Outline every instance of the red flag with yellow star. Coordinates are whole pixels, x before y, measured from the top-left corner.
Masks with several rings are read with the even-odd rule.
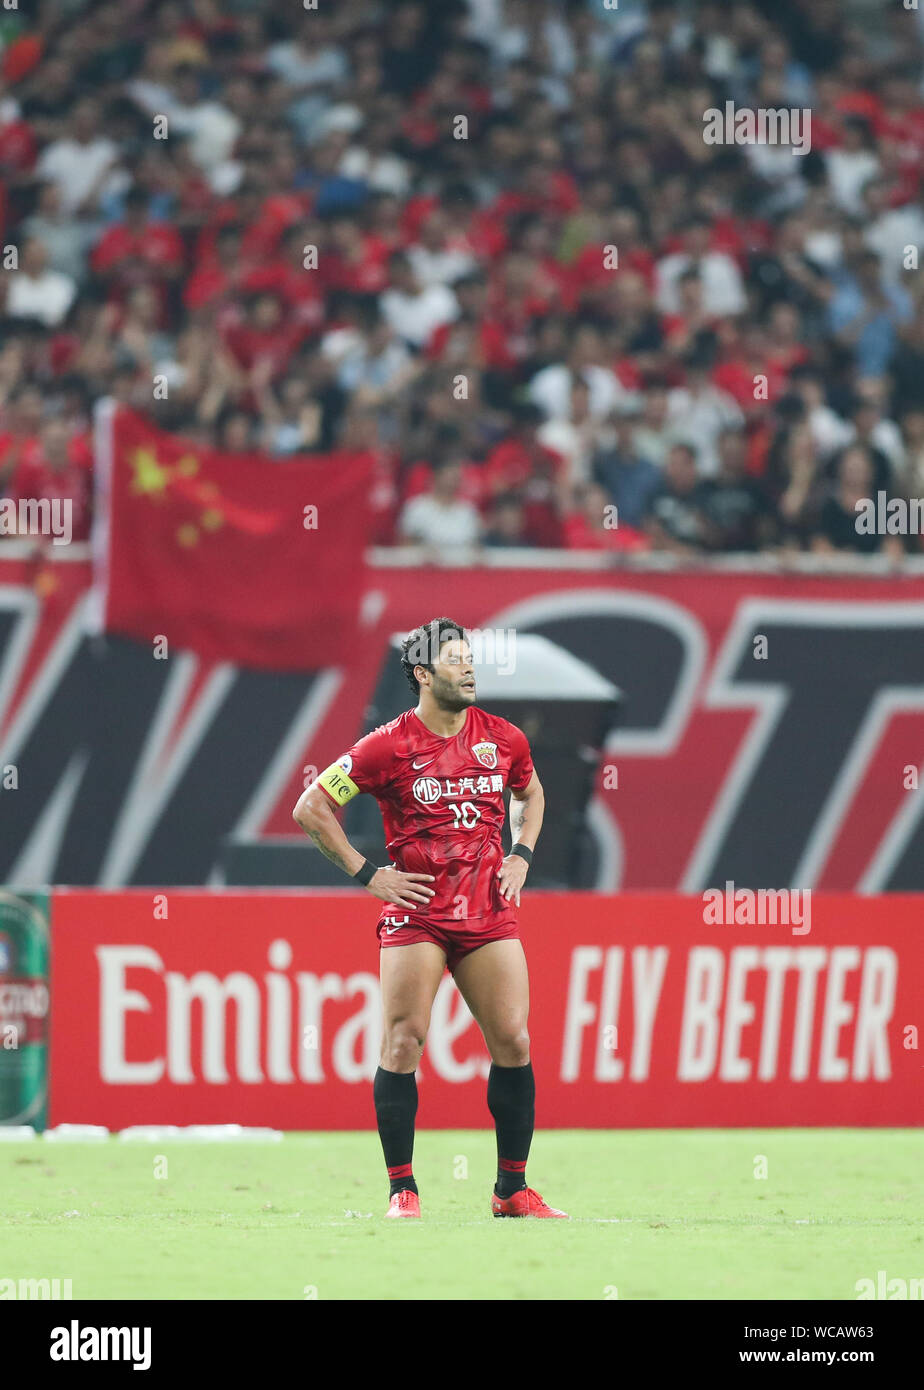
[[[99,408],[96,427],[97,523],[94,545],[105,630],[147,642],[166,637],[169,649],[193,651],[203,658],[280,671],[313,669],[337,663],[355,630],[364,583],[364,555],[371,527],[369,497],[374,461],[370,454],[309,455],[282,461],[268,456],[225,454],[164,432],[138,414],[107,402]]]

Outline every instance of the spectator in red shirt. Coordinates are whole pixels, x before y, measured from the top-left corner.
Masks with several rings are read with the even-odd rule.
[[[357,294],[377,294],[383,291],[388,283],[389,249],[385,241],[363,231],[357,218],[348,214],[331,218],[327,224],[327,237],[321,264],[321,278],[326,291],[347,290]]]
[[[467,458],[461,430],[453,424],[443,424],[434,429],[432,437],[432,461],[420,460],[412,464],[406,471],[403,488],[403,501],[432,489],[435,463],[451,458],[459,467],[459,497],[480,506],[484,498],[485,479],[482,468]]]
[[[188,309],[197,310],[207,306],[214,306],[224,300],[241,287],[247,268],[241,255],[242,239],[242,227],[236,223],[228,223],[220,228],[215,238],[212,254],[197,263],[196,269],[186,283],[183,294],[183,301]]]
[[[617,509],[607,491],[597,483],[589,482],[576,487],[573,494],[574,508],[566,518],[564,525],[565,545],[570,549],[619,551],[626,552],[650,549],[650,542],[644,534],[619,520]]]
[[[24,176],[33,169],[36,161],[38,145],[33,131],[28,123],[20,118],[15,103],[1,103],[0,108],[0,173],[13,179]]]
[[[142,189],[133,188],[125,196],[123,222],[111,226],[91,253],[91,268],[107,285],[112,300],[123,303],[130,289],[142,284],[152,284],[160,294],[162,314],[167,314],[167,286],[184,272],[185,249],[178,233],[169,223],[151,221],[148,211],[149,197]]]
[[[495,216],[508,217],[514,213],[527,211],[548,214],[559,223],[579,206],[580,200],[574,178],[563,168],[564,160],[560,144],[555,138],[548,136],[532,147],[539,152],[522,166],[512,188],[499,196],[492,210]]]
[[[715,370],[712,377],[714,384],[731,396],[739,406],[747,419],[754,419],[765,413],[785,393],[786,373],[768,356],[766,328],[761,324],[748,323],[737,335],[737,340],[730,346],[726,359]]]
[[[39,431],[41,426],[43,405],[41,392],[32,384],[23,384],[13,390],[2,413],[0,428],[0,496],[10,489],[17,469],[22,459],[37,447]]]
[[[532,213],[525,213],[511,221],[510,230],[512,245],[530,261],[532,283],[535,294],[545,303],[571,312],[577,307],[572,278],[567,268],[555,253],[556,237],[551,220]]]
[[[402,210],[401,223],[405,240],[410,244],[419,236],[421,226],[433,209],[439,205],[446,211],[459,244],[470,251],[481,262],[489,261],[502,254],[508,243],[504,222],[491,208],[480,206],[469,184],[461,180],[453,180],[445,185],[441,195],[430,194],[410,198]]]
[[[387,191],[380,191],[371,195],[366,206],[366,219],[369,235],[386,248],[386,259],[392,252],[404,248],[405,238],[402,215],[403,205],[396,195]]]
[[[243,276],[243,286],[248,291],[271,290],[277,293],[288,306],[292,321],[307,333],[316,333],[324,322],[325,304],[321,286],[322,272],[315,266],[312,248],[317,248],[321,239],[321,228],[318,222],[296,224],[286,231],[277,254],[268,262],[249,268]]]
[[[509,322],[488,310],[488,284],[482,271],[475,271],[455,282],[453,288],[460,310],[458,319],[435,328],[427,344],[426,357],[461,370],[480,368],[489,373],[508,375],[519,373],[529,346],[528,338]]]
[[[772,372],[778,373],[785,378],[798,366],[806,362],[809,354],[804,342],[802,320],[797,307],[785,301],[778,301],[771,310],[766,328],[765,341],[768,364]]]
[[[697,268],[691,267],[678,276],[677,291],[679,302],[678,312],[664,316],[663,324],[666,350],[676,361],[680,362],[695,344],[700,333],[713,330],[716,320],[704,307],[701,275]]]
[[[239,223],[243,228],[241,256],[247,265],[260,264],[274,254],[288,224],[272,214],[272,207],[265,191],[266,175],[264,170],[248,165],[244,179],[236,192],[217,207],[197,240],[195,259],[197,265],[205,264],[213,254],[219,229],[228,223]]]
[[[86,435],[72,435],[63,420],[51,420],[42,427],[37,448],[18,465],[9,494],[18,502],[24,499],[58,501],[71,504],[70,538],[75,541],[89,540],[92,502],[92,455]]]
[[[526,531],[532,545],[554,547],[562,544],[561,520],[564,482],[564,462],[560,455],[538,443],[537,432],[543,421],[543,412],[531,403],[516,407],[513,433],[492,450],[484,466],[485,493],[490,499],[502,493],[515,492],[523,501],[526,519]]]
[[[272,364],[271,379],[276,379],[284,374],[290,360],[304,334],[302,329],[286,316],[282,298],[272,290],[250,296],[244,321],[225,330],[225,341],[236,362],[247,371],[266,361]]]
[[[593,304],[595,292],[603,285],[608,285],[616,275],[626,271],[635,271],[643,277],[649,290],[653,290],[655,259],[642,238],[640,217],[633,208],[623,207],[610,212],[604,220],[602,238],[586,245],[569,268],[575,295],[580,303]],[[613,264],[615,249],[616,265]]]
[[[496,266],[491,283],[489,297],[489,311],[498,323],[502,324],[509,340],[517,340],[524,350],[535,320],[545,317],[554,311],[557,296],[555,287],[545,278],[537,287],[533,259],[519,250],[511,249]]]

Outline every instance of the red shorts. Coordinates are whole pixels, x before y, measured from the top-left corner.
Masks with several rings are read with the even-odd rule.
[[[416,919],[398,909],[381,917],[377,927],[377,934],[381,948],[414,944],[431,940],[445,952],[448,969],[453,972],[460,961],[473,951],[490,942],[509,939],[519,939],[519,924],[515,915],[508,913],[463,922],[452,920],[433,922]]]

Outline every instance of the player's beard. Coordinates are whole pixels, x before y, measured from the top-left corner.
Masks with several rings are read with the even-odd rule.
[[[447,713],[457,713],[466,709],[475,702],[475,690],[463,690],[453,683],[442,678],[435,674],[431,686],[431,695],[438,708]]]

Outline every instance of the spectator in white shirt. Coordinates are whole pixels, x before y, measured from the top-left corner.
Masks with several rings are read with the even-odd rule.
[[[61,195],[59,185],[50,180],[39,185],[36,210],[22,225],[28,238],[37,238],[45,248],[50,268],[67,276],[79,283],[86,277],[89,251],[98,237],[98,223],[63,215],[61,208]]]
[[[343,50],[333,42],[334,21],[331,15],[325,15],[322,8],[317,8],[309,15],[303,15],[300,33],[293,39],[274,44],[269,48],[266,59],[267,66],[289,86],[301,92],[318,87],[332,87],[344,82],[349,74],[349,64]]]
[[[434,466],[431,490],[413,497],[406,503],[400,515],[398,528],[403,541],[422,545],[434,553],[444,554],[448,550],[467,550],[477,545],[481,532],[481,520],[475,505],[459,496],[462,479],[462,464],[457,458],[452,457]]]
[[[573,487],[591,481],[591,463],[601,426],[590,414],[590,392],[587,383],[580,377],[576,377],[572,384],[569,419],[551,418],[538,428],[536,437],[541,444],[562,456],[565,461],[565,473],[568,484]]]
[[[701,477],[713,477],[720,467],[717,444],[722,432],[730,427],[742,429],[745,423],[743,414],[731,395],[712,384],[710,376],[712,363],[705,355],[692,355],[687,360],[687,377],[685,386],[669,391],[667,415],[668,425],[675,440],[691,446],[698,460],[698,472]]]
[[[407,255],[414,272],[421,284],[427,286],[435,284],[450,285],[477,268],[477,261],[469,252],[452,243],[450,221],[444,209],[438,206],[429,213],[421,228],[419,241],[408,247]]]
[[[374,103],[368,120],[340,161],[337,172],[345,177],[364,182],[371,190],[390,193],[399,198],[407,198],[411,185],[411,171],[408,162],[393,151],[401,138],[400,122],[402,111],[400,104],[391,94],[384,94]]]
[[[528,399],[541,408],[549,419],[568,420],[572,418],[574,381],[580,376],[589,390],[588,408],[591,419],[604,421],[628,394],[611,368],[599,364],[605,355],[600,333],[593,326],[583,325],[575,334],[567,361],[550,365],[540,370],[529,382]]]
[[[314,5],[308,14],[302,14],[302,30],[295,39],[274,44],[269,50],[266,61],[270,71],[295,92],[297,98],[288,109],[288,116],[304,141],[313,142],[322,136],[324,120],[329,107],[329,94],[350,79],[350,62],[344,49],[336,41],[337,20],[331,15],[325,15],[323,6]]]
[[[373,301],[360,306],[358,320],[361,333],[360,339],[352,343],[341,356],[338,363],[337,382],[341,389],[353,397],[356,403],[367,406],[380,406],[390,401],[424,369],[424,364],[410,353],[404,343],[396,340],[393,329],[385,322]]]
[[[897,207],[890,206],[891,182],[883,178],[875,178],[863,185],[862,196],[868,221],[864,233],[864,242],[879,255],[883,280],[893,285],[908,277],[906,248],[913,247],[919,258],[924,252],[924,185],[916,201]]]
[[[60,192],[62,215],[91,215],[96,212],[100,195],[111,177],[119,153],[113,141],[100,134],[101,117],[98,103],[89,97],[75,105],[69,124],[71,133],[51,143],[42,154],[37,165],[38,177],[55,182]]]
[[[188,137],[191,156],[196,164],[207,172],[218,168],[228,161],[243,127],[242,122],[228,107],[218,102],[201,98],[199,73],[195,67],[185,65],[177,69],[173,86],[173,96],[165,111],[170,125],[179,133]]]
[[[874,151],[874,139],[867,121],[860,116],[847,116],[842,123],[843,146],[825,151],[824,157],[831,193],[838,206],[850,216],[861,217],[864,211],[862,193],[865,184],[880,173],[880,162]]]
[[[849,444],[855,437],[855,429],[829,406],[826,399],[824,380],[820,372],[808,365],[797,365],[790,374],[790,384],[794,394],[798,396],[805,408],[805,420],[814,449],[821,460],[826,460]]]
[[[668,407],[669,393],[665,385],[659,381],[650,384],[644,393],[641,417],[633,433],[633,447],[636,453],[659,467],[663,467],[671,441],[671,433],[668,421]]]
[[[45,248],[38,239],[32,238],[24,244],[18,270],[5,275],[7,287],[5,311],[9,316],[38,319],[47,327],[56,327],[64,320],[76,295],[76,284],[70,276],[48,268]]]
[[[851,414],[851,442],[856,441],[871,449],[876,449],[887,459],[894,476],[900,476],[906,468],[906,454],[899,425],[887,415],[889,399],[890,383],[885,377],[867,377],[858,379],[855,385],[855,397]]]
[[[459,305],[451,289],[442,284],[422,285],[404,252],[394,252],[389,260],[390,288],[382,292],[379,302],[382,315],[398,336],[414,349],[419,350],[423,348],[436,328],[453,321],[459,316]]]
[[[732,257],[725,253],[709,250],[711,227],[708,219],[695,214],[687,222],[684,234],[684,250],[662,258],[656,265],[656,306],[663,313],[676,315],[681,313],[679,282],[682,275],[690,269],[698,270],[702,286],[702,303],[705,314],[715,318],[743,313],[747,307],[747,300],[740,270]]]
[[[166,117],[168,134],[180,134],[188,139],[190,155],[196,166],[208,174],[212,183],[227,181],[224,192],[235,186],[230,157],[245,123],[229,106],[201,97],[199,70],[193,64],[185,63],[175,68],[169,89],[165,90],[156,83],[136,81],[126,89],[133,100],[152,116],[159,115]],[[223,88],[224,99],[246,113],[252,104],[252,94],[245,79],[236,79]]]

